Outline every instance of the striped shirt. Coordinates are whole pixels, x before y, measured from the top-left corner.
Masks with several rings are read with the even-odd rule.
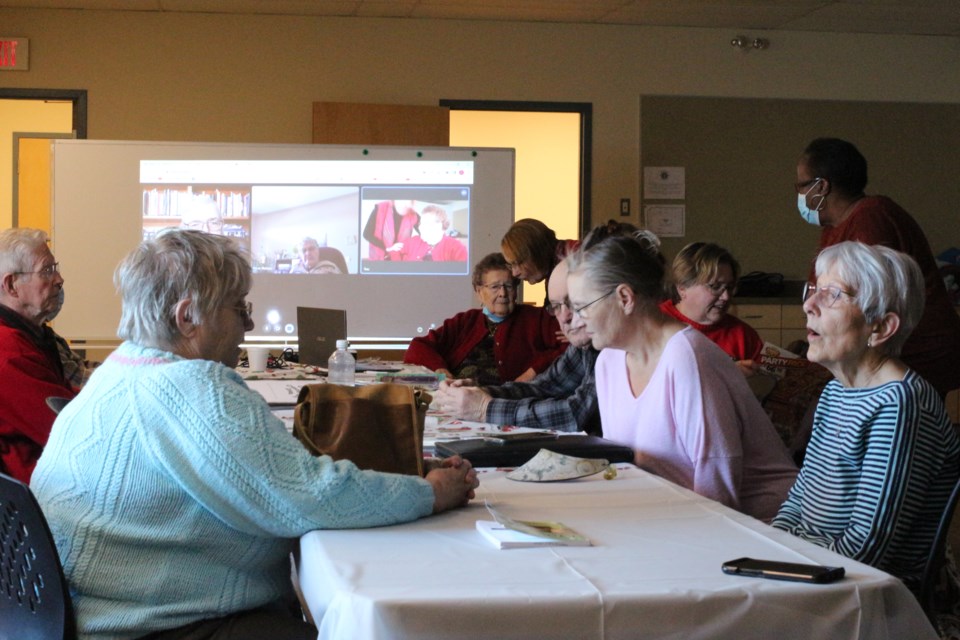
[[[816,410],[811,439],[802,470],[772,525],[802,538],[888,572],[904,580],[911,589],[917,588],[940,518],[960,472],[960,441],[934,388],[911,369],[903,379],[871,388],[845,388],[836,380],[827,383]]]

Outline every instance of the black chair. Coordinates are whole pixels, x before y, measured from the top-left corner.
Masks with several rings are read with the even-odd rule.
[[[0,474],[0,640],[73,640],[76,636],[74,615],[66,581],[52,536],[39,506],[27,485],[4,474]]]
[[[938,628],[936,617],[936,605],[934,594],[945,560],[945,551],[947,539],[953,518],[960,496],[960,481],[958,481],[950,496],[940,520],[929,556],[924,567],[919,596],[920,603],[935,629]]]

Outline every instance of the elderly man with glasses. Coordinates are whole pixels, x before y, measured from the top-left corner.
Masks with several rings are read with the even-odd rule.
[[[54,332],[43,323],[58,310],[64,280],[59,271],[59,266],[47,245],[48,238],[42,230],[20,228],[0,231],[0,378],[4,382],[0,386],[0,471],[28,483],[35,465],[47,441],[55,414],[45,401],[50,397],[72,399],[76,393],[64,373]]]
[[[543,372],[529,382],[508,382],[503,385],[480,387],[467,380],[444,381],[435,399],[442,409],[462,419],[562,431],[583,431],[600,436],[601,431],[595,383],[594,368],[598,353],[592,346],[590,338],[581,327],[572,328],[573,313],[570,307],[566,283],[567,265],[562,261],[554,268],[547,287],[548,301],[547,312],[556,317],[561,331],[571,346]]]
[[[568,265],[562,259],[549,275],[545,310],[556,318],[563,336],[571,346],[543,372],[529,382],[510,382],[497,386],[478,387],[471,380],[457,380],[443,383],[435,399],[444,410],[462,419],[561,431],[583,431],[595,435],[602,435],[595,382],[595,365],[599,352],[593,348],[591,339],[580,323],[573,327],[574,311],[570,304],[567,283]],[[640,231],[632,224],[611,220],[594,228],[583,241],[581,246],[585,250],[611,236],[632,237]]]

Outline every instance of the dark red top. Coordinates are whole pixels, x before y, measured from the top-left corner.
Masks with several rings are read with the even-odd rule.
[[[858,241],[872,245],[883,245],[907,254],[915,259],[923,272],[926,285],[926,302],[923,315],[904,347],[901,356],[904,362],[923,376],[944,396],[950,390],[960,387],[960,317],[949,300],[944,283],[926,237],[918,224],[904,209],[885,196],[867,196],[858,201],[846,219],[837,226],[826,227],[822,230],[819,250],[844,241]],[[814,267],[811,265],[811,281],[815,281]]]
[[[33,470],[46,442],[56,416],[46,403],[47,396],[73,398],[76,392],[64,375],[56,344],[50,329],[32,325],[14,311],[0,304],[0,397],[0,465],[5,473],[28,484]]]
[[[513,313],[494,328],[494,354],[502,383],[514,380],[531,367],[538,373],[543,371],[565,350],[567,343],[561,343],[557,337],[559,326],[555,317],[549,315],[540,307],[518,304]],[[404,357],[404,363],[423,365],[433,370],[444,369],[454,372],[481,340],[489,334],[487,321],[481,309],[471,309],[449,318],[439,327],[430,331],[426,336],[413,338]]]

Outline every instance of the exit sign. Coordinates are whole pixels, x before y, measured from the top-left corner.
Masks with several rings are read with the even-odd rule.
[[[29,67],[29,40],[25,38],[0,37],[0,71],[26,71]]]

